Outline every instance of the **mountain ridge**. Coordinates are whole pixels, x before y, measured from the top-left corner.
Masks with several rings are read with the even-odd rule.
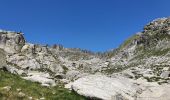
[[[75,48],[66,48],[61,45],[55,45],[52,47],[35,44],[27,43],[22,33],[18,32],[6,31],[0,31],[0,47],[5,53],[4,61],[5,58],[6,64],[0,67],[1,69],[20,76],[24,79],[39,83],[43,86],[51,87],[53,86],[57,86],[60,84],[65,85],[65,88],[69,88],[79,94],[84,96],[88,98],[95,98],[107,100],[112,100],[114,98],[125,100],[136,100],[134,99],[141,100],[143,96],[149,98],[158,96],[153,94],[157,92],[154,90],[155,86],[157,90],[170,91],[168,87],[170,83],[170,22],[170,18],[160,18],[149,23],[145,26],[142,32],[139,32],[130,38],[125,41],[119,48],[109,51],[102,53],[94,53],[87,50],[83,50]],[[168,94],[160,91],[159,94],[160,98],[157,100],[167,100],[170,98]],[[112,88],[107,87],[107,80]],[[153,87],[147,88],[149,83]],[[92,90],[91,94],[88,93],[90,88]],[[132,93],[127,92],[131,90]],[[147,91],[150,89],[152,92]],[[164,99],[165,94],[167,97]],[[124,84],[125,81],[128,84]],[[117,87],[117,90],[113,89]],[[146,94],[150,95],[147,97]],[[85,84],[88,82],[90,84]],[[105,88],[101,87],[104,86]]]

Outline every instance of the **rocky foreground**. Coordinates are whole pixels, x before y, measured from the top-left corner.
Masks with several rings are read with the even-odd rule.
[[[63,46],[59,45],[50,46],[46,45],[44,46],[36,44],[27,43],[22,33],[0,30],[0,54],[1,55],[0,62],[0,66],[1,70],[16,74],[26,80],[41,83],[42,86],[47,87],[53,87],[61,85],[65,85],[65,88],[69,89],[89,99],[117,100],[170,100],[170,96],[168,95],[170,91],[170,18],[162,18],[153,21],[147,24],[144,28],[142,32],[139,32],[127,40],[118,48],[114,50],[103,53],[93,53],[89,51],[75,48],[74,49],[64,48]],[[48,97],[43,99],[49,99]]]

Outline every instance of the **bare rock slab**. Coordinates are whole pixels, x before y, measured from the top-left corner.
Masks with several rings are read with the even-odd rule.
[[[135,85],[129,80],[125,78],[119,77],[121,78],[113,78],[107,77],[103,75],[90,75],[79,79],[72,83],[66,85],[66,89],[67,88],[70,86],[72,90],[73,90],[79,94],[89,98],[94,98],[106,100],[115,100],[115,98],[119,97],[119,99],[125,99],[132,100],[136,99],[134,98],[136,94],[137,89]]]

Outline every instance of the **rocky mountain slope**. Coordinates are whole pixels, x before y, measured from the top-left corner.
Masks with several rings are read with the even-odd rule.
[[[53,87],[61,85],[65,85],[65,88],[72,90],[79,94],[92,99],[117,100],[147,100],[145,99],[154,100],[169,100],[170,96],[168,95],[170,83],[170,28],[170,18],[160,18],[162,19],[157,19],[149,23],[144,27],[143,31],[136,34],[127,40],[118,48],[112,51],[107,52],[99,54],[93,53],[85,50],[64,48],[64,47],[60,45],[48,46],[44,46],[36,44],[27,43],[22,33],[0,30],[0,46],[1,64],[0,68],[5,71],[18,75],[24,79],[29,80],[33,82],[37,82],[46,87]]]

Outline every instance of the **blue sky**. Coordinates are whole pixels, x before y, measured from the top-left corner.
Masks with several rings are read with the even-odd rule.
[[[118,47],[123,41],[137,32],[141,31],[144,25],[156,18],[165,17],[170,16],[170,0],[0,0],[0,13],[1,11],[0,20],[0,28],[8,30],[21,31],[25,33],[26,40],[31,43],[50,44],[48,45],[57,44],[61,44],[67,47],[77,47],[94,51],[104,51]]]

